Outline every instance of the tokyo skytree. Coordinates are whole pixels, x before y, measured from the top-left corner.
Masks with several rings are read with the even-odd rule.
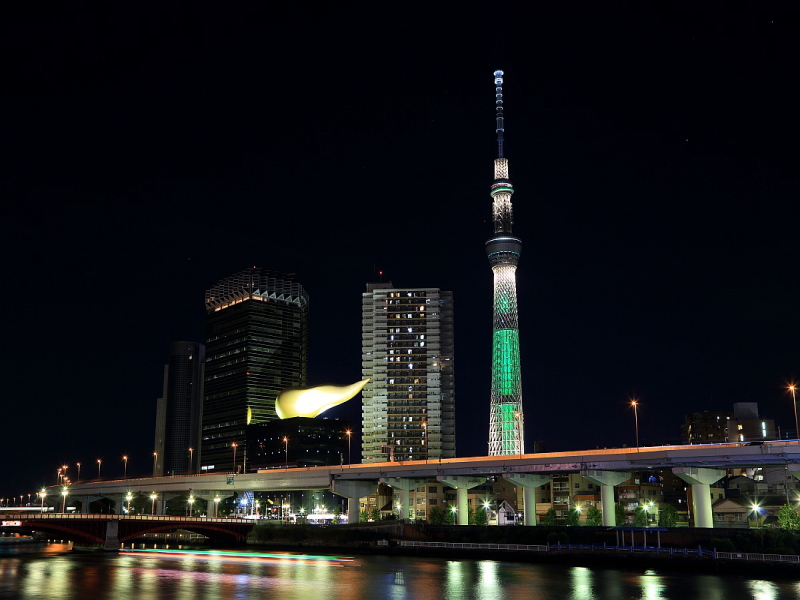
[[[513,187],[509,179],[508,161],[504,156],[503,71],[494,71],[496,113],[497,157],[494,162],[494,181],[491,188],[494,236],[486,242],[486,251],[494,276],[491,403],[490,414],[489,456],[524,454],[523,418],[518,316],[515,273],[520,257],[522,245],[521,240],[512,235],[513,214],[511,199]]]

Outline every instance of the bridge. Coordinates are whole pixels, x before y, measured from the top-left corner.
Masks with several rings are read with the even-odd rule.
[[[723,478],[727,469],[782,465],[794,474],[800,473],[800,440],[750,444],[720,444],[601,449],[506,456],[474,457],[421,461],[374,463],[321,467],[271,469],[247,474],[219,473],[72,483],[69,492],[70,498],[84,498],[84,511],[92,499],[107,497],[122,499],[129,491],[142,494],[177,495],[192,490],[193,496],[211,500],[219,496],[227,497],[236,492],[264,492],[328,490],[348,499],[348,521],[357,523],[359,514],[359,499],[375,492],[380,482],[399,490],[401,506],[408,506],[409,491],[435,479],[456,490],[458,524],[467,524],[467,491],[486,481],[487,476],[503,477],[523,488],[525,506],[535,506],[537,489],[550,481],[555,474],[579,473],[600,487],[602,507],[614,506],[614,487],[628,480],[633,472],[669,469],[692,487],[694,523],[699,527],[713,527],[709,486]],[[603,511],[603,525],[616,525],[613,510]],[[525,525],[536,525],[534,511],[524,511]],[[60,496],[61,488],[54,487],[52,493]]]
[[[18,513],[3,513],[3,522],[12,522],[17,526],[47,533],[63,535],[76,542],[90,544],[101,544],[105,550],[118,550],[122,543],[148,533],[178,529],[185,529],[202,534],[216,541],[223,541],[229,543],[244,543],[254,524],[252,520],[233,518],[178,517],[170,516],[132,515],[32,513],[27,511]]]

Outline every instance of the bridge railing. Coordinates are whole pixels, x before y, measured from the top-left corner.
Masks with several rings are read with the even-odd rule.
[[[127,520],[154,521],[177,521],[191,523],[232,523],[253,524],[253,520],[240,518],[185,516],[155,515],[128,515],[106,514],[62,513],[4,513],[3,518],[7,520]]]

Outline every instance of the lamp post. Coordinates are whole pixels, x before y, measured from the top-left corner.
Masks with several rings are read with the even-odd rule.
[[[66,500],[68,493],[68,488],[65,486],[62,490],[62,495],[63,499],[62,506],[62,513],[66,513]]]
[[[348,441],[348,464],[350,467],[351,463],[351,441],[352,431],[348,429],[345,433],[347,437]]]
[[[126,479],[127,477],[127,469],[128,457],[127,455],[123,455],[122,460],[123,458],[124,466],[124,477],[122,478]]]
[[[233,461],[234,473],[238,473],[236,458],[237,448],[238,446],[237,442],[233,442],[232,441],[231,446],[233,449]]]
[[[800,427],[798,427],[798,417],[796,399],[796,390],[797,388],[795,384],[790,384],[789,389],[792,393],[794,409],[794,413],[796,429],[795,434],[795,439],[800,439]]]
[[[80,481],[80,477],[81,463],[79,462],[76,463],[77,469],[77,479],[78,483]]]
[[[283,440],[285,444],[285,445],[286,468],[288,469],[288,437],[284,436]]]
[[[156,476],[157,470],[157,464],[158,452],[154,450],[153,455],[153,476]]]
[[[57,485],[61,483],[61,467],[60,467],[58,468],[57,469]]]
[[[218,518],[218,508],[220,500],[221,500],[219,496],[217,494],[214,499],[215,507],[215,518]]]
[[[38,493],[39,496],[41,500],[41,512],[44,512],[44,501],[46,497],[47,493],[45,488],[42,488]]]
[[[131,491],[128,491],[126,495],[126,499],[128,504],[127,508],[128,514],[130,514],[131,506],[131,502],[133,497]]]
[[[98,471],[98,479],[100,479],[101,467],[102,459],[97,459]]]
[[[189,474],[193,474],[193,447],[189,447],[188,449],[189,455]]]
[[[193,504],[195,500],[194,496],[192,495],[191,494],[188,500],[189,508],[189,517],[193,516]]]
[[[631,399],[631,405],[634,409],[635,419],[636,445],[638,451],[639,447],[639,443],[638,420],[638,399]]]
[[[151,493],[150,497],[152,504],[151,511],[151,515],[155,515],[155,500],[157,499],[157,495],[155,492]]]

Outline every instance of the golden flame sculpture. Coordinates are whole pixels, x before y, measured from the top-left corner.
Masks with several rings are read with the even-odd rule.
[[[280,419],[286,419],[294,417],[315,417],[332,407],[345,402],[360,392],[369,380],[368,378],[356,383],[344,386],[326,385],[314,387],[294,388],[288,388],[280,393],[275,402],[276,412]]]

